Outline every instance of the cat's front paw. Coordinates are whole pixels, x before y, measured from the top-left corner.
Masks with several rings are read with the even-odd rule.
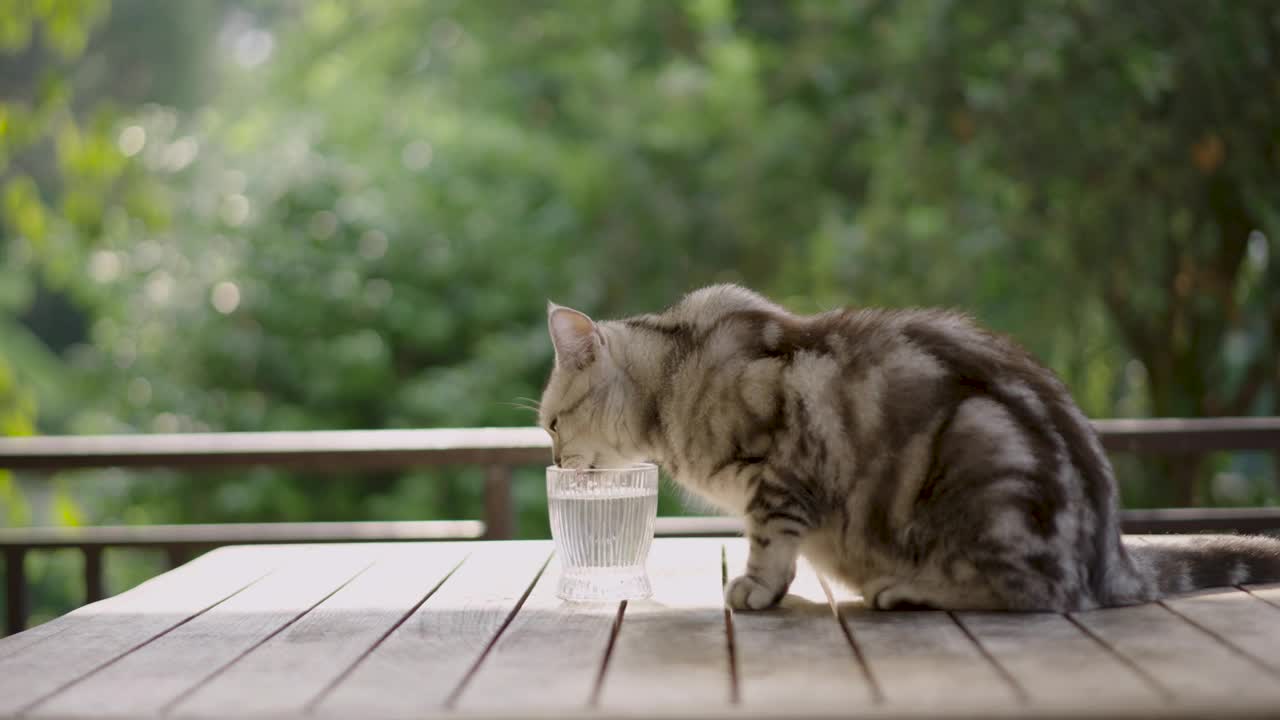
[[[779,589],[767,586],[753,575],[743,575],[731,580],[726,587],[725,598],[729,607],[735,610],[762,610],[776,605],[786,593],[786,585]]]

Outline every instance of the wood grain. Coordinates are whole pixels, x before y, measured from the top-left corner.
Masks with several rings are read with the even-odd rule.
[[[0,715],[17,712],[176,627],[245,588],[303,551],[302,547],[282,548],[267,547],[248,554],[235,547],[212,552],[186,565],[152,579],[121,595],[90,604],[32,631],[41,640],[22,647],[0,660]],[[27,632],[14,636],[14,643],[26,636]]]
[[[780,713],[788,711],[844,710],[849,712],[875,704],[876,692],[868,681],[812,566],[802,558],[789,592],[777,609],[761,612],[733,612],[733,629],[736,647],[740,702],[747,708],[771,709]],[[746,539],[734,538],[725,543],[728,574],[730,578],[742,573],[749,553]]]
[[[732,691],[722,585],[722,543],[715,539],[657,539],[652,546],[648,566],[653,589],[653,598],[628,602],[599,692],[598,703],[602,709],[622,711],[628,708],[643,708],[650,711],[677,710],[683,708],[727,707],[731,703]]]
[[[346,546],[309,547],[282,568],[202,614],[155,639],[37,706],[34,715],[143,715],[158,712],[300,617],[369,565],[370,552],[366,546],[350,545]]]
[[[585,708],[589,704],[611,634],[619,603],[571,603],[560,600],[554,593],[560,570],[559,562],[554,556],[512,622],[498,638],[456,699],[456,708],[466,712],[569,711]]]
[[[1095,703],[1128,703],[1145,702],[1160,705],[1164,696],[1143,677],[1090,637],[1064,616],[1056,613],[957,613],[955,617],[988,653],[1014,680],[1025,693],[1031,705],[1066,708],[1079,704],[1083,697]]]
[[[314,713],[334,717],[417,717],[442,708],[448,697],[456,690],[538,576],[552,552],[551,543],[544,541],[468,543],[469,556],[435,593],[316,704]]]
[[[868,669],[888,708],[928,713],[963,707],[975,708],[1017,705],[1020,701],[1020,690],[1009,682],[947,613],[932,611],[882,611],[866,609],[861,598],[835,583],[831,588],[843,621],[867,664]]]
[[[721,544],[733,577],[745,561],[746,545],[741,539],[658,539],[651,554],[652,600],[628,603],[619,623],[617,604],[567,604],[553,596],[557,571],[548,542],[259,547],[218,550],[143,585],[0,643],[0,716],[119,717],[165,714],[206,717],[527,717],[848,717],[1087,717],[1268,716],[1280,705],[1280,584],[1172,596],[1157,604],[1071,614],[872,612],[845,589],[832,587],[838,621],[817,574],[803,562],[781,609],[734,615],[727,633],[721,597]]]
[[[1168,598],[1163,601],[1168,608],[1267,669],[1280,679],[1280,608],[1269,604],[1259,597],[1235,588],[1209,590]]]
[[[1256,584],[1243,586],[1243,589],[1259,599],[1275,607],[1280,608],[1280,583],[1272,584]]]
[[[406,617],[463,560],[465,547],[442,542],[370,547],[367,552],[375,564],[284,631],[275,636],[172,708],[173,715],[213,715],[233,713],[240,715],[282,714],[301,711]]]
[[[0,660],[23,651],[37,643],[54,636],[71,627],[72,623],[67,616],[62,616],[15,634],[0,638]]]
[[[1280,685],[1270,673],[1158,604],[1105,609],[1073,614],[1073,618],[1098,638],[1153,678],[1177,700],[1191,699],[1208,700],[1233,705],[1265,699],[1280,703]]]

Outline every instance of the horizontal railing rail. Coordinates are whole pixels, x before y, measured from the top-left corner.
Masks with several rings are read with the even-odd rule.
[[[166,468],[191,470],[258,465],[338,471],[449,465],[485,467],[483,521],[360,523],[290,523],[263,525],[161,526],[122,528],[11,528],[0,530],[0,547],[5,557],[9,632],[23,628],[26,618],[25,556],[30,549],[77,548],[84,554],[87,600],[102,597],[102,551],[109,547],[149,547],[165,549],[175,564],[197,550],[226,544],[443,539],[462,537],[510,538],[515,533],[511,473],[514,467],[541,465],[550,461],[550,439],[539,427],[453,429],[52,436],[0,438],[0,469],[36,471],[100,468]],[[1280,417],[1189,419],[1124,419],[1092,421],[1106,450],[1116,452],[1165,455],[1193,455],[1219,451],[1280,451]],[[1121,516],[1126,532],[1257,531],[1280,528],[1280,508],[1126,510]],[[733,534],[741,532],[740,522],[726,518],[659,518],[658,534]]]
[[[43,436],[0,438],[0,468],[48,470],[103,467],[150,467],[193,468],[224,466],[270,465],[338,470],[455,464],[468,465],[532,465],[550,461],[550,438],[540,428],[472,428],[454,429],[108,435],[94,436]],[[1119,452],[1163,454],[1185,454],[1237,450],[1280,450],[1280,417],[1096,420],[1092,422],[1106,449]]]
[[[1264,532],[1280,529],[1280,507],[1263,507],[1259,508],[1178,508],[1121,510],[1120,515],[1122,530],[1129,534],[1191,533],[1208,531],[1225,532]],[[666,536],[737,536],[744,532],[743,520],[731,517],[663,517],[657,519],[656,534]]]
[[[208,467],[266,465],[338,471],[356,469],[391,468],[432,465],[531,465],[551,461],[549,436],[540,428],[474,428],[458,429],[207,433],[79,436],[43,436],[0,438],[0,468],[51,470],[80,468],[133,467],[202,468]]]

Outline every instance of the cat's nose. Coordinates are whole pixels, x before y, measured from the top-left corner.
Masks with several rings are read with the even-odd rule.
[[[557,451],[553,451],[553,461],[556,466],[561,466],[561,458],[562,460],[561,454]]]

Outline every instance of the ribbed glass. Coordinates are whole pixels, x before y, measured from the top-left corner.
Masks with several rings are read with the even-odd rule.
[[[659,476],[656,465],[642,464],[625,468],[576,470],[547,467],[547,488],[551,530],[562,570],[556,593],[563,599],[581,601],[639,599],[651,595],[645,564],[654,533]]]

